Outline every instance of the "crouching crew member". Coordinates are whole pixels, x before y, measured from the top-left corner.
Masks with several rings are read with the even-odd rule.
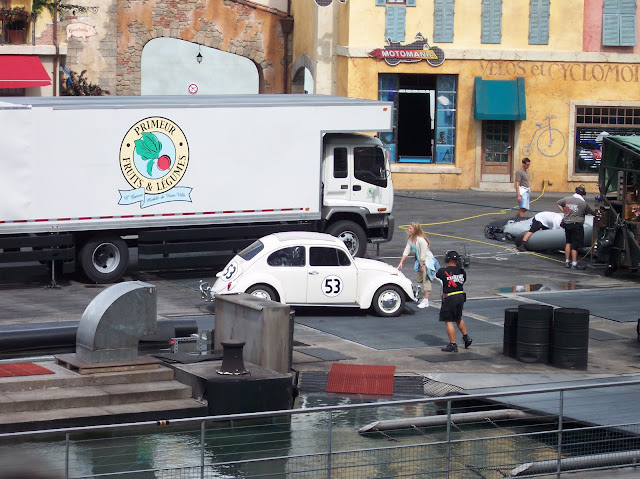
[[[446,266],[439,269],[436,273],[436,278],[442,282],[443,298],[439,315],[439,320],[445,322],[449,343],[442,351],[449,352],[458,352],[454,322],[463,335],[464,346],[467,348],[472,344],[472,340],[467,333],[466,327],[462,317],[463,305],[466,300],[466,296],[463,289],[463,285],[466,280],[466,271],[459,266],[459,254],[455,251],[448,251],[445,256],[445,260]]]

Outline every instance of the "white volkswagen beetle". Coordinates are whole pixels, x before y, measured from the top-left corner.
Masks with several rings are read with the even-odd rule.
[[[415,301],[417,291],[407,277],[395,268],[381,261],[352,257],[341,240],[328,234],[308,232],[282,232],[268,235],[256,241],[235,256],[217,276],[215,283],[211,286],[205,282],[201,282],[200,289],[205,300],[212,301],[215,294],[246,293],[290,305],[319,306],[346,306],[364,309],[372,308],[377,315],[390,317],[399,315],[404,308],[405,300]]]

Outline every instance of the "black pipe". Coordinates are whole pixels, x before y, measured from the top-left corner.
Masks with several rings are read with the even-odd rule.
[[[0,356],[9,357],[14,353],[26,353],[30,352],[47,353],[58,352],[75,348],[78,325],[79,321],[67,321],[56,323],[37,323],[6,325],[0,326]],[[194,320],[158,320],[156,334],[141,338],[140,342],[165,342],[174,337],[186,337],[198,332],[198,323]]]

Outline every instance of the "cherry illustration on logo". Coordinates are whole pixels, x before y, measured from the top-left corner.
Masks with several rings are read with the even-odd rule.
[[[163,155],[158,158],[157,163],[158,170],[165,171],[169,169],[171,165],[171,161],[170,157],[166,155]]]

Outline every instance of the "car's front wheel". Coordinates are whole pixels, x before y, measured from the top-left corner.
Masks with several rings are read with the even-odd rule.
[[[373,309],[378,316],[387,317],[394,317],[399,316],[404,308],[405,302],[405,295],[403,290],[399,286],[393,285],[385,285],[377,290],[374,295],[372,305]]]
[[[279,302],[279,297],[275,290],[271,287],[267,285],[263,284],[259,284],[250,287],[246,291],[246,293],[260,298],[269,300]]]

